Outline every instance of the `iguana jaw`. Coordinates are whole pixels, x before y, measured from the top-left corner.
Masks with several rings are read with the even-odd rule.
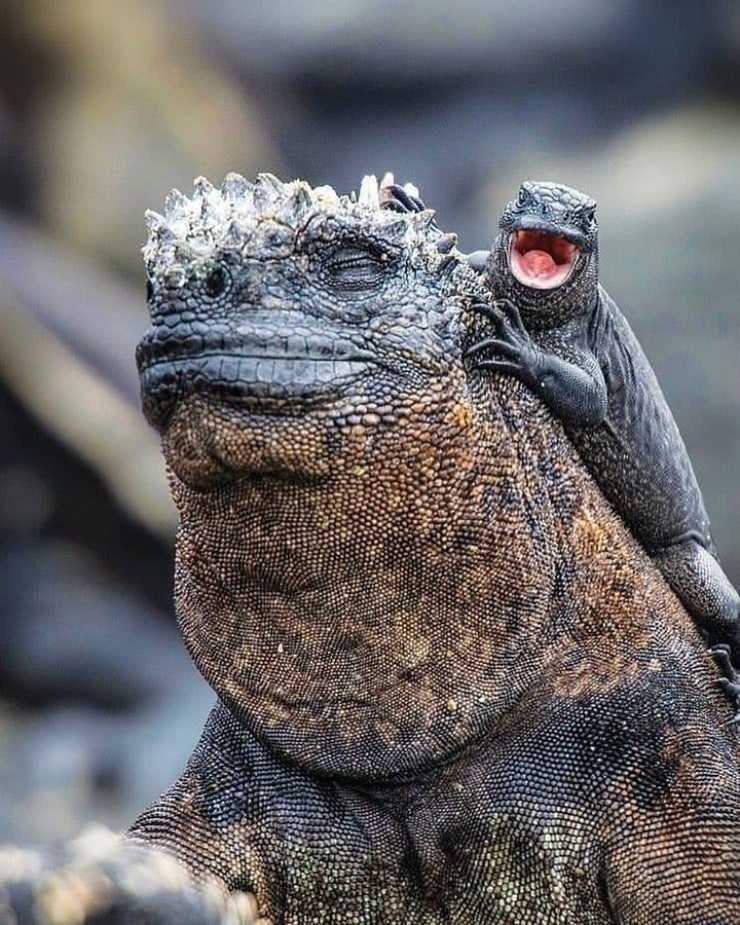
[[[309,321],[295,312],[271,312],[268,319],[263,311],[246,312],[243,321],[231,330],[197,338],[175,337],[171,331],[152,329],[140,343],[137,352],[144,411],[150,423],[161,431],[165,430],[178,401],[190,395],[206,395],[217,401],[245,409],[254,414],[301,415],[340,399],[353,383],[372,374],[380,360],[367,345],[357,343],[344,331],[315,324],[308,334],[302,336],[296,332]]]

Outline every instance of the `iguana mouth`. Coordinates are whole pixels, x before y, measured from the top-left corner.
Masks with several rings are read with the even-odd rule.
[[[159,427],[164,427],[179,397],[194,393],[209,395],[225,403],[244,406],[261,413],[296,413],[330,401],[343,393],[350,383],[367,376],[379,363],[372,352],[329,332],[309,332],[299,335],[290,329],[263,330],[250,328],[230,335],[216,335],[211,331],[209,338],[184,338],[170,331],[158,338],[156,328],[146,336],[137,350],[144,409],[151,423]]]
[[[579,245],[562,236],[540,229],[521,229],[513,232],[510,238],[509,263],[512,274],[521,283],[530,288],[546,290],[557,288],[569,278],[576,264],[581,251]]]

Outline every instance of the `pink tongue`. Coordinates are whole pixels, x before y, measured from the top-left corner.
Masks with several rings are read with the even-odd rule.
[[[533,277],[544,277],[552,274],[556,269],[556,264],[552,257],[546,252],[539,250],[531,250],[521,256],[521,262],[528,273]]]

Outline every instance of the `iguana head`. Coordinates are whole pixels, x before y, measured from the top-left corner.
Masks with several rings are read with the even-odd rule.
[[[378,209],[377,187],[369,178],[358,200],[338,196],[330,187],[313,189],[301,181],[285,184],[265,173],[253,184],[232,173],[219,190],[199,178],[192,199],[173,190],[166,200],[164,215],[148,212],[149,240],[144,249],[152,327],[138,347],[144,410],[150,422],[164,432],[171,467],[188,483],[204,485],[248,471],[253,476],[262,472],[300,478],[319,477],[327,472],[329,457],[322,447],[330,422],[355,426],[376,416],[389,419],[403,412],[403,400],[389,401],[397,392],[423,390],[449,368],[452,358],[443,342],[456,315],[454,300],[446,303],[450,274],[459,262],[435,251],[430,212],[408,220]],[[180,438],[178,411],[195,396],[226,406],[239,420],[240,433],[250,430],[249,449],[221,426],[202,433],[188,450],[168,451],[173,432]],[[271,421],[269,436],[264,432],[263,421]],[[314,421],[309,437],[306,420]],[[253,440],[255,430],[265,439]]]
[[[348,777],[377,778],[427,767],[471,742],[529,681],[509,668],[525,652],[539,651],[550,600],[566,572],[552,561],[551,531],[569,532],[578,492],[572,485],[556,508],[546,483],[568,469],[536,435],[548,413],[513,377],[486,377],[465,368],[462,357],[479,317],[465,307],[483,295],[481,279],[431,223],[432,213],[400,215],[379,209],[376,182],[365,180],[358,199],[263,175],[254,185],[232,174],[218,190],[199,180],[192,198],[170,193],[163,216],[150,214],[146,258],[152,326],[137,349],[146,417],[160,430],[181,523],[177,544],[176,597],[178,616],[188,647],[208,682],[261,740],[303,766]]]
[[[586,195],[565,185],[551,182],[530,180],[522,183],[516,199],[507,203],[500,220],[501,232],[493,248],[492,263],[497,279],[497,287],[517,304],[527,315],[527,322],[541,328],[566,320],[569,315],[590,308],[598,280],[598,228],[596,218],[596,202]]]

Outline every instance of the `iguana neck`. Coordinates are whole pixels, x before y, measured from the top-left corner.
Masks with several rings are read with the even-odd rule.
[[[529,394],[509,378],[477,383],[476,388],[492,394],[440,402],[437,419],[400,421],[385,431],[354,425],[337,439],[330,476],[310,483],[270,477],[244,478],[206,492],[190,489],[173,477],[174,492],[181,514],[176,573],[178,616],[191,653],[207,680],[256,736],[294,762],[318,772],[366,780],[410,774],[443,761],[485,734],[548,669],[552,643],[567,649],[601,633],[592,596],[599,594],[599,612],[631,613],[625,627],[637,622],[635,550],[584,472],[560,429]]]

